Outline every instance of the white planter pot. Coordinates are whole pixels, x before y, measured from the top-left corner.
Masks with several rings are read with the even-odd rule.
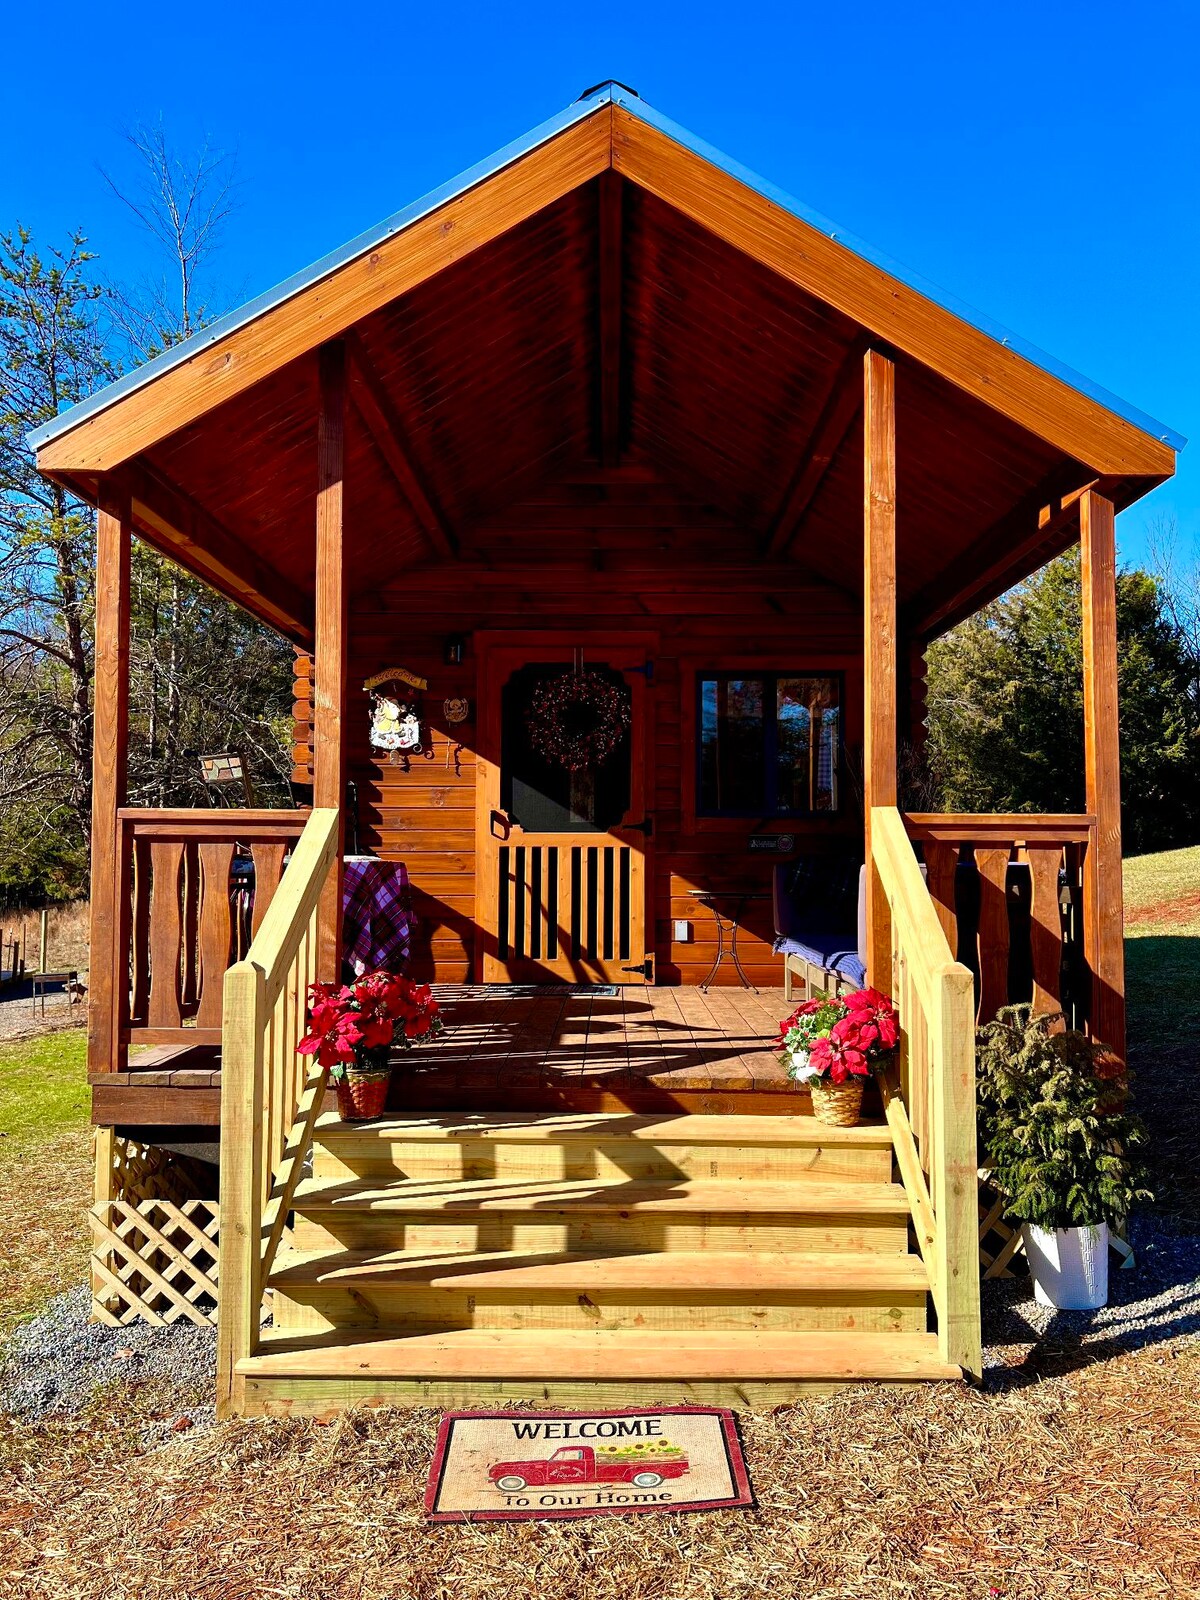
[[[1092,1310],[1106,1306],[1108,1298],[1108,1260],[1109,1238],[1107,1224],[1048,1230],[1025,1224],[1022,1229],[1024,1246],[1034,1283],[1035,1299],[1040,1304],[1067,1310]]]

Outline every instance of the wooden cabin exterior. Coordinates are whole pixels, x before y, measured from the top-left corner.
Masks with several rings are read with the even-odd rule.
[[[607,84],[489,162],[39,431],[38,466],[99,508],[89,1071],[99,1143],[95,1283],[99,1316],[218,1316],[224,1409],[323,1411],[349,1402],[505,1395],[774,1403],[837,1381],[971,1376],[980,1369],[973,1025],[1011,996],[1057,1007],[1066,971],[1078,1020],[1120,1051],[1124,1043],[1113,516],[1172,473],[1179,438],[952,304],[684,133],[620,86]],[[297,805],[292,811],[153,811],[125,806],[130,540],[141,536],[294,641]],[[920,744],[928,641],[1078,540],[1082,551],[1087,814],[962,817],[901,811],[897,751]],[[820,1129],[769,1048],[784,1006],[769,892],[775,863],[840,849],[866,860],[866,970],[901,1007],[902,1057],[861,1129]],[[327,1114],[325,1073],[296,1058],[307,981],[337,969],[349,792],[360,848],[406,865],[419,924],[408,971],[442,986],[450,1028],[401,1075],[390,1120],[356,1130]],[[616,765],[568,794],[531,770],[521,728],[532,685],[583,663],[623,687],[631,719]],[[366,681],[399,667],[421,681],[422,748],[398,763],[369,746]],[[236,846],[253,853],[256,878],[249,951],[240,949],[229,876]],[[220,1197],[187,1188],[188,1161],[220,1138]]]

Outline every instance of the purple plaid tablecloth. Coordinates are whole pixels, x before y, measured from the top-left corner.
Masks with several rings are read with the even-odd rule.
[[[345,960],[357,975],[381,969],[398,973],[407,962],[411,948],[411,933],[416,920],[410,908],[408,875],[404,864],[362,856],[351,856],[344,859],[343,888],[343,951]]]

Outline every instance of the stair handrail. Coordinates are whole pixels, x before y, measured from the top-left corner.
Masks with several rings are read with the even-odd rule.
[[[218,1411],[223,1415],[234,1409],[238,1363],[257,1349],[264,1291],[309,1149],[326,1088],[327,1070],[295,1050],[305,1028],[308,985],[317,975],[319,904],[338,860],[339,814],[335,808],[313,809],[246,957],[229,968],[224,975],[222,1032],[218,1329]]]
[[[891,988],[900,1014],[901,1040],[899,1067],[886,1074],[882,1085],[885,1110],[919,1245],[929,1271],[941,1358],[977,1378],[982,1366],[978,1256],[978,1187],[976,1149],[974,980],[970,970],[954,959],[921,873],[898,808],[884,806],[871,808],[871,861],[889,910],[892,963]]]

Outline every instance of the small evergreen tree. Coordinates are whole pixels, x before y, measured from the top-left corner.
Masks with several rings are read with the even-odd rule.
[[[1145,1128],[1129,1108],[1129,1076],[1122,1061],[1075,1030],[1055,1031],[1063,1019],[1057,1014],[1032,1017],[1029,1005],[1008,1007],[977,1033],[978,1142],[982,1161],[1007,1199],[1007,1216],[1049,1230],[1102,1223],[1120,1226],[1136,1202],[1154,1198],[1145,1187],[1146,1171],[1140,1152],[1146,1141]]]

